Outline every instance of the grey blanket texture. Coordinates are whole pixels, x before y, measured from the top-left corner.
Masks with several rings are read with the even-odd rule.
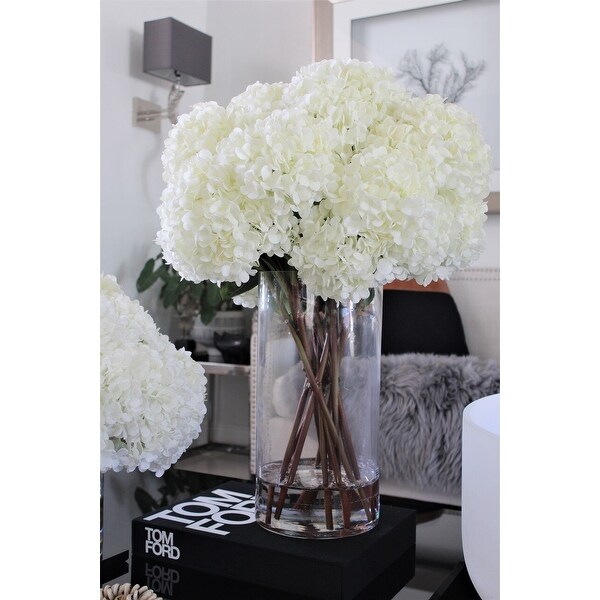
[[[497,362],[472,356],[447,356],[427,354],[382,355],[380,407],[380,473],[382,478],[392,478],[420,489],[459,494],[461,487],[461,455],[462,411],[471,401],[500,392],[499,366]]]

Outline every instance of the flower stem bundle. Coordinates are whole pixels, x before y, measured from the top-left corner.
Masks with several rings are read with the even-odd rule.
[[[350,334],[342,312],[349,313],[348,308],[332,299],[313,298],[309,299],[296,271],[271,271],[267,264],[263,279],[268,287],[269,297],[280,320],[285,323],[294,342],[302,367],[304,378],[288,440],[274,478],[266,483],[265,525],[274,525],[274,521],[280,519],[288,498],[289,491],[306,485],[297,471],[310,461],[315,480],[302,491],[293,506],[293,510],[309,512],[313,510],[317,499],[321,499],[326,529],[334,531],[334,512],[340,512],[344,529],[350,529],[352,519],[356,520],[358,511],[365,523],[377,520],[378,508],[374,486],[373,470],[363,471],[354,446],[353,437],[348,424],[342,387],[342,358],[348,354],[346,347]],[[309,429],[312,425],[317,433],[317,450],[311,458],[303,457]],[[354,314],[359,314],[370,302],[363,300],[354,309]],[[339,507],[334,509],[332,497],[335,493],[339,499]]]

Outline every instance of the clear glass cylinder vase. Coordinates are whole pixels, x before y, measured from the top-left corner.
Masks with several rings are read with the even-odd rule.
[[[344,304],[309,294],[294,271],[262,272],[259,286],[256,431],[257,522],[266,529],[289,536],[309,538],[334,538],[361,534],[375,527],[379,519],[378,450],[381,339],[381,289],[374,289],[368,299]]]

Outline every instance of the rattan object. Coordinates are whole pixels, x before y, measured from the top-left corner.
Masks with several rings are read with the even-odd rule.
[[[100,600],[164,600],[146,586],[141,586],[138,584],[124,583],[126,584],[115,584],[112,586],[106,586],[100,590]]]

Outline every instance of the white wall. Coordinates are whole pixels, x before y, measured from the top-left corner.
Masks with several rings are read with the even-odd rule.
[[[203,0],[183,1],[102,0],[101,5],[101,271],[115,275],[127,294],[136,299],[135,281],[146,259],[157,254],[160,249],[153,243],[160,224],[156,213],[162,188],[162,171],[160,157],[169,122],[164,118],[160,135],[132,125],[132,98],[139,97],[166,107],[170,83],[142,72],[144,22],[169,16],[209,34],[206,25],[207,2]],[[162,331],[168,334],[170,314],[158,306],[156,290],[148,290],[139,300],[150,311]],[[203,100],[207,86],[187,87],[180,106]]]
[[[500,267],[500,214],[490,214],[484,226],[485,238],[485,245],[484,250],[478,260],[471,265],[472,267],[489,268],[496,268]]]
[[[232,97],[244,91],[247,86],[257,81],[273,82],[289,80],[300,67],[312,61],[312,26],[313,17],[312,0],[220,0],[207,2],[207,23],[213,34],[213,69],[216,77],[210,87],[210,99],[226,105]]]

